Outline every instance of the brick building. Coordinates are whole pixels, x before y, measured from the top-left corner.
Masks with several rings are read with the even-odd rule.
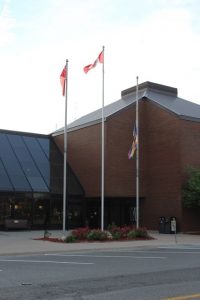
[[[200,106],[191,102],[182,99],[178,97],[176,88],[166,86],[149,82],[139,84],[139,128],[140,154],[140,224],[152,229],[157,229],[160,216],[173,216],[177,218],[178,226],[180,231],[195,230],[200,229],[200,211],[192,209],[184,209],[182,205],[182,186],[185,180],[187,166],[200,167]],[[127,156],[132,140],[132,132],[135,120],[136,87],[122,91],[121,99],[105,107],[105,226],[113,222],[120,225],[132,223],[132,214],[135,206],[136,190],[135,176],[136,171],[135,160],[128,160]],[[68,126],[68,161],[79,180],[85,192],[85,199],[86,219],[90,226],[96,227],[100,226],[101,170],[101,108],[75,121]],[[52,134],[55,144],[63,151],[63,128]]]
[[[176,216],[178,224],[178,229],[182,231],[200,230],[200,210],[183,208],[182,201],[182,187],[186,177],[186,167],[191,166],[200,167],[200,105],[179,98],[175,88],[149,82],[139,84],[139,162],[140,180],[139,184],[140,220],[140,225],[145,226],[149,229],[158,229],[159,220],[161,216],[171,217]],[[49,227],[54,228],[62,228],[63,150],[64,133],[62,128],[49,135],[41,135],[0,130],[0,228],[4,228],[5,220],[27,219],[32,228],[43,228],[47,213],[49,217]],[[121,99],[106,106],[104,110],[105,124],[105,227],[113,222],[119,225],[130,224],[134,222],[134,214],[136,203],[136,159],[128,160],[128,153],[133,139],[132,134],[135,121],[136,97],[136,86],[121,92]],[[67,178],[67,213],[68,225],[72,228],[87,225],[91,227],[100,227],[101,217],[101,108],[79,119],[68,125],[68,144],[67,157],[68,161]]]

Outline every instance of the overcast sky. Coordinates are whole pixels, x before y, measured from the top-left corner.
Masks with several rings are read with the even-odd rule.
[[[84,66],[93,62],[105,45],[105,105],[120,99],[121,91],[136,84],[136,76],[139,76],[139,83],[150,81],[178,88],[178,96],[200,104],[200,16],[200,0],[53,0],[0,0],[0,129],[5,129],[48,134],[64,125],[64,111],[65,99],[62,95],[59,77],[67,58],[69,62],[68,101],[68,123],[92,111],[101,107],[102,76],[100,64],[86,75],[83,71]]]

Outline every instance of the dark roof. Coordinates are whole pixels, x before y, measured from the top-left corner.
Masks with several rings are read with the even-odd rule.
[[[178,97],[176,88],[171,87],[150,82],[144,82],[138,86],[138,100],[147,99],[153,102],[167,110],[175,114],[181,118],[200,122],[200,105],[191,102]],[[105,120],[111,116],[128,107],[136,102],[136,86],[135,86],[121,92],[121,99],[108,105],[104,107],[104,114]],[[101,108],[80,118],[73,122],[68,125],[68,131],[76,130],[83,127],[90,126],[97,123],[101,122],[102,114],[102,110]],[[64,128],[60,128],[60,129],[54,132],[53,135],[58,135],[63,133]]]

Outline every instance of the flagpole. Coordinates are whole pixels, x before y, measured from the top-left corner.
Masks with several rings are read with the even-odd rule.
[[[105,47],[103,45],[103,51],[102,49],[103,56],[102,73],[102,143],[101,156],[102,154],[101,161],[102,159],[101,164],[101,229],[103,232],[104,228],[104,150],[105,152],[104,145],[104,49]]]
[[[64,159],[63,178],[63,234],[65,234],[66,228],[66,207],[67,189],[66,183],[67,177],[67,104],[68,86],[67,88],[68,82],[68,60],[66,60],[66,64],[65,69],[66,67],[65,85],[65,115],[64,134]]]
[[[136,133],[137,137],[136,152],[136,219],[136,228],[140,227],[139,226],[139,116],[138,93],[138,75],[136,78],[136,113]]]

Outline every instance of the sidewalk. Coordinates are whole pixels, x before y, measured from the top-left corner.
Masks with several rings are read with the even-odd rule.
[[[37,240],[33,240],[36,238],[42,238],[44,235],[44,231],[0,231],[0,255],[23,254],[39,253],[56,252],[60,252],[86,250],[96,250],[123,249],[131,249],[137,247],[150,247],[165,246],[178,247],[184,245],[188,247],[191,246],[200,247],[200,235],[196,235],[184,234],[180,233],[176,235],[170,234],[160,234],[157,232],[148,232],[155,240],[127,241],[97,242],[93,242],[89,243],[85,242],[79,243],[56,243],[47,241]],[[59,237],[61,238],[63,234],[62,231],[56,230],[50,232],[52,237]]]

